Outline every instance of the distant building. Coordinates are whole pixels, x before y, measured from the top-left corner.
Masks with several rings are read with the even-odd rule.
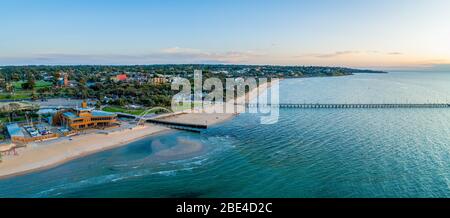
[[[225,70],[220,70],[222,71],[211,71],[212,74],[229,74],[229,72]]]
[[[80,130],[100,127],[101,128],[113,126],[117,121],[117,115],[112,113],[94,110],[93,108],[88,108],[86,102],[83,102],[81,108],[75,108],[58,112],[53,119],[53,125],[59,125],[68,127],[73,130]]]
[[[116,82],[122,81],[126,81],[128,78],[127,74],[118,74],[120,75],[112,76],[111,79],[112,80]]]
[[[152,78],[151,81],[152,84],[164,84],[168,82],[168,79],[164,77],[154,77],[156,78]]]
[[[57,86],[60,87],[68,87],[70,84],[69,78],[67,73],[64,73],[60,74],[60,76],[57,81]]]
[[[52,81],[54,77],[50,75],[46,75],[48,76],[44,76],[43,79],[45,81]]]
[[[64,80],[63,81],[64,87],[68,87],[69,86],[69,82],[68,75],[67,73],[65,74],[64,75]]]

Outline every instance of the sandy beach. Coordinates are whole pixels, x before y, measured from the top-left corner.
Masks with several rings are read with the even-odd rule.
[[[53,167],[67,162],[74,159],[98,152],[118,147],[163,131],[168,131],[171,129],[161,126],[146,124],[146,125],[133,128],[123,129],[106,134],[100,131],[96,131],[86,134],[74,136],[70,138],[66,137],[51,141],[31,144],[26,147],[17,150],[19,155],[15,156],[3,156],[3,160],[0,163],[0,178],[4,178],[23,174]],[[160,117],[168,121],[196,124],[216,125],[232,118],[239,113],[211,113],[211,111],[218,110],[225,105],[219,105],[209,106],[202,109],[196,109],[192,111],[187,111],[171,116]],[[252,90],[245,95],[237,98],[237,102],[242,102],[246,99],[253,99],[268,88],[269,84],[261,84],[258,89]],[[163,157],[175,152],[174,151],[162,151],[158,154]],[[177,155],[187,149],[178,148]],[[200,150],[199,145],[193,145],[194,150]],[[242,107],[237,112],[242,112]],[[234,106],[234,104],[230,104],[226,106]]]
[[[19,155],[15,156],[4,156],[3,160],[0,164],[0,178],[22,174],[38,170],[49,168],[86,155],[127,144],[153,134],[161,132],[170,129],[160,126],[148,125],[147,125],[133,129],[126,129],[108,134],[92,133],[84,135],[74,136],[70,141],[68,137],[54,142],[38,143],[34,146],[29,146],[18,150]]]

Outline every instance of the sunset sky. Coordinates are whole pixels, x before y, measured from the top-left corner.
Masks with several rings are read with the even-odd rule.
[[[49,64],[154,64],[177,63],[216,63],[292,65],[320,65],[358,67],[382,69],[450,69],[450,0],[325,0],[321,1],[279,0],[179,0],[166,1],[132,0],[128,1],[102,0],[0,0],[0,65]]]

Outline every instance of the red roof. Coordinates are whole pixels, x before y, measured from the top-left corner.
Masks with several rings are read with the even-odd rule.
[[[119,74],[121,75],[117,75],[116,78],[117,80],[122,81],[126,80],[127,79],[127,75],[125,74]]]

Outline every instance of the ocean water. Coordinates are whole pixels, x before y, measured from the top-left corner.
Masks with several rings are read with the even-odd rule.
[[[259,114],[242,114],[230,121],[213,127],[200,134],[177,131],[147,138],[122,147],[88,156],[51,169],[22,176],[0,180],[0,197],[343,197],[450,197],[450,108],[435,109],[280,109],[279,122],[271,125],[260,125]],[[450,73],[436,73],[394,72],[387,74],[360,74],[347,77],[295,79],[283,80],[280,85],[280,101],[284,103],[410,103],[445,102],[450,95]],[[158,158],[158,152],[178,146],[188,145],[199,144],[204,146],[203,150],[192,155],[179,156],[172,158]]]

